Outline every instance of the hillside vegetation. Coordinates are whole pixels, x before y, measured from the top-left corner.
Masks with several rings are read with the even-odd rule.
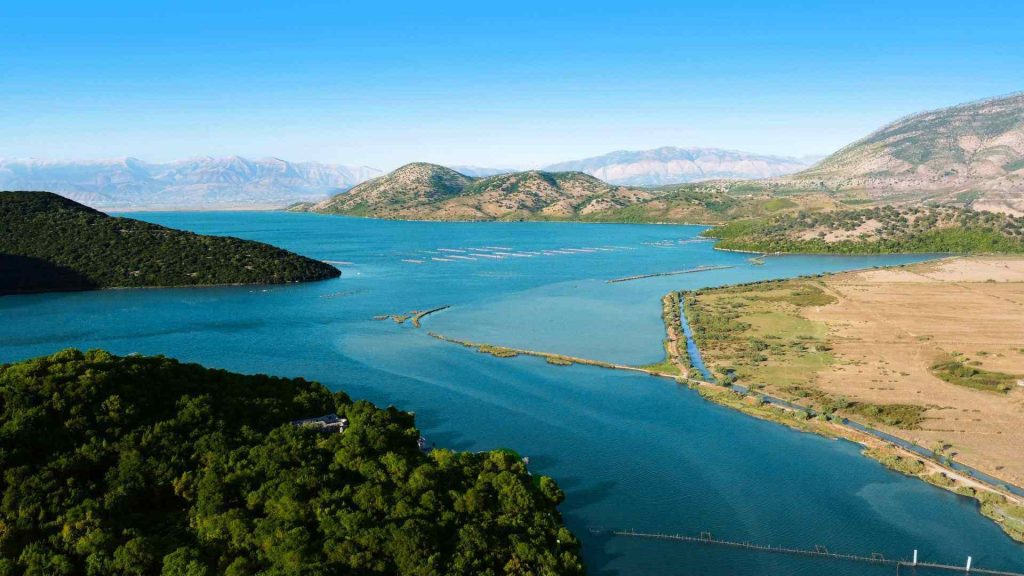
[[[778,252],[801,253],[845,253],[854,254],[915,252],[924,253],[1024,253],[1024,217],[946,207],[916,208],[883,207],[870,209],[788,213],[768,218],[741,220],[707,231],[705,235],[721,239],[718,248],[771,253]]]
[[[404,166],[383,177],[372,180],[318,204],[296,204],[291,210],[398,219],[451,220],[573,220],[578,221],[648,223],[654,222],[719,223],[738,218],[763,216],[782,211],[798,209],[814,210],[831,208],[839,203],[825,195],[813,193],[787,198],[772,197],[759,187],[734,182],[718,181],[643,189],[611,185],[581,172],[516,172],[478,178],[467,176],[444,167],[423,163]]]
[[[434,574],[583,574],[576,538],[562,526],[556,506],[564,496],[551,478],[530,476],[520,459],[507,451],[460,453],[441,449],[421,453],[413,416],[392,408],[382,409],[306,380],[240,375],[159,357],[116,357],[102,351],[66,351],[0,368],[0,575],[152,575],[181,576]],[[348,419],[350,428],[339,434],[290,425],[291,420],[332,413]]]
[[[773,184],[806,189],[821,189],[841,193],[862,191],[874,200],[902,204],[919,202],[924,199],[963,202],[977,209],[1024,215],[1024,92],[1010,96],[990,99],[912,115],[892,123],[831,155],[810,169],[778,180]]]
[[[584,221],[638,223],[661,223],[672,222],[698,224],[719,224],[736,220],[763,217],[801,210],[812,211],[830,210],[840,206],[838,202],[824,194],[808,193],[786,197],[766,194],[761,189],[741,182],[715,181],[662,187],[651,190],[653,196],[630,205],[592,213],[579,218]]]
[[[382,177],[371,180],[326,201],[296,208],[316,212],[399,219],[450,220],[573,220],[598,212],[629,205],[654,196],[648,191],[610,185],[580,172],[548,172],[538,171],[518,172],[479,178],[467,176],[445,167],[424,163],[412,163],[404,166]]]
[[[340,272],[330,265],[265,244],[229,237],[203,236],[126,218],[112,217],[57,195],[45,192],[0,192],[0,293],[76,290],[115,287],[178,286],[282,283],[325,279],[339,276]]]

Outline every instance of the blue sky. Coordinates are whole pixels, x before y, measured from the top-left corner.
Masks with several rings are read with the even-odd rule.
[[[1024,2],[862,1],[852,2],[549,2],[102,2],[8,2],[0,16],[0,158],[92,159],[131,155],[156,162],[203,155],[264,157],[362,164],[388,169],[412,160],[504,167],[537,165],[626,149],[642,149],[666,145],[719,147],[786,155],[827,153],[904,114],[1024,89]]]

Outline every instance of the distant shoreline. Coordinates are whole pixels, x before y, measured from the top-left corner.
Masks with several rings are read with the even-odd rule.
[[[277,205],[255,204],[249,205],[237,205],[202,207],[177,207],[169,206],[165,207],[157,206],[133,207],[96,207],[92,206],[94,209],[110,213],[135,213],[158,212],[244,212],[249,211],[272,212],[283,211],[281,207]]]

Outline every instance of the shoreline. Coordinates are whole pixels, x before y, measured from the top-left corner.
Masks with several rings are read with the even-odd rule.
[[[627,222],[610,220],[606,221],[598,220],[593,221],[574,219],[527,219],[513,220],[491,219],[447,219],[425,218],[394,218],[378,216],[363,216],[354,214],[319,212],[304,210],[289,210],[285,207],[274,209],[273,211],[293,213],[299,213],[330,217],[341,217],[396,222],[419,222],[492,224],[537,223],[589,224],[612,225],[647,225],[670,226],[698,226],[708,228],[713,228],[725,224],[725,222],[711,223],[679,222],[670,221],[644,222]],[[226,210],[211,210],[200,209],[196,210],[180,210],[183,211],[228,211]]]
[[[339,275],[315,279],[296,280],[280,282],[232,283],[173,285],[129,286],[107,286],[92,288],[74,288],[64,289],[0,292],[0,298],[7,296],[25,296],[45,294],[70,294],[86,292],[144,290],[191,289],[224,288],[288,286],[292,285],[326,281],[341,278],[343,274],[339,268]]]
[[[303,211],[291,211],[284,208],[275,210],[281,212],[312,214],[318,216],[352,218],[390,222],[443,223],[482,224],[549,223],[588,225],[642,225],[702,227],[706,229],[699,234],[701,238],[714,242],[712,249],[717,251],[773,257],[782,256],[822,256],[845,257],[916,255],[934,255],[940,258],[967,256],[1005,255],[1000,252],[967,252],[963,253],[951,252],[861,252],[849,253],[801,251],[791,252],[756,250],[718,247],[725,239],[709,236],[704,236],[704,232],[728,224],[728,221],[710,223],[704,222],[685,222],[665,221],[633,222],[568,219],[526,219],[516,220],[482,219],[393,218],[377,216],[362,216],[350,214]]]
[[[290,210],[288,206],[267,206],[253,205],[248,206],[162,208],[158,207],[124,208],[95,208],[108,213],[137,213],[158,212],[171,213],[178,212],[187,213],[210,212],[269,212],[299,214],[310,214],[318,216],[350,218],[391,222],[481,224],[544,223],[554,223],[588,225],[641,225],[702,227],[707,230],[701,232],[701,237],[714,242],[713,249],[718,251],[765,256],[853,256],[851,257],[932,254],[948,257],[972,255],[982,256],[1006,254],[999,252],[960,253],[952,252],[859,252],[847,253],[804,251],[789,252],[731,248],[724,248],[717,246],[726,239],[703,235],[705,232],[730,223],[732,221],[706,222],[652,221],[644,222],[629,222],[610,220],[550,219],[523,219],[513,220],[491,219],[396,218],[377,216],[364,216],[352,214],[317,212],[306,210]]]
[[[981,514],[997,523],[1011,539],[1024,544],[1024,488],[997,476],[931,450],[913,441],[879,429],[858,419],[840,415],[818,414],[813,408],[763,392],[753,391],[743,386],[727,383],[719,389],[736,391],[741,397],[756,398],[761,405],[770,404],[799,413],[802,419],[816,424],[802,430],[821,434],[824,427],[842,437],[864,446],[863,454],[900,473],[920,479],[950,492],[975,500]],[[945,255],[928,262],[941,262],[959,258],[954,255]],[[888,267],[874,267],[858,270],[893,269],[904,268],[907,264]],[[673,320],[681,325],[687,321],[684,306],[679,318]],[[741,406],[732,405],[756,417],[764,417]],[[853,270],[823,274],[823,277],[859,271]],[[687,292],[675,292],[675,297],[683,301]],[[696,346],[691,334],[687,333],[688,345]],[[752,282],[730,286],[756,285],[762,282]],[[722,396],[707,399],[721,403]],[[666,324],[667,331],[673,327]]]
[[[489,354],[498,358],[511,358],[519,356],[530,356],[544,359],[550,364],[561,366],[569,366],[575,364],[611,369],[643,373],[653,376],[678,380],[675,376],[649,368],[634,366],[559,354],[487,344],[450,337],[434,332],[428,332],[429,336],[446,343],[455,344],[468,348],[475,348],[479,353]]]
[[[108,213],[115,213],[119,214],[128,213],[171,212],[184,212],[188,213],[197,212],[269,212],[286,211],[277,205],[252,204],[254,205],[227,205],[203,207],[178,207],[168,206],[164,207],[158,206],[128,207],[89,207]]]
[[[1008,486],[1024,493],[1024,489],[1000,480],[1002,485],[995,485],[971,474],[981,472],[950,459],[948,464],[925,454],[927,449],[908,441],[902,441],[907,447],[891,441],[877,434],[872,427],[853,420],[821,419],[809,408],[767,394],[753,393],[746,389],[720,385],[688,376],[693,369],[689,357],[680,352],[679,343],[689,341],[681,327],[681,309],[679,292],[672,291],[662,299],[666,339],[664,343],[666,358],[661,363],[644,366],[633,366],[539,351],[498,346],[454,338],[428,331],[429,336],[446,343],[455,344],[500,358],[511,358],[522,355],[545,359],[550,365],[567,366],[574,364],[639,373],[672,380],[691,389],[705,400],[759,419],[784,425],[794,430],[852,442],[860,446],[862,455],[875,461],[888,469],[926,482],[954,494],[975,500],[979,513],[996,523],[1011,540],[1024,544],[1024,524],[1002,511],[1002,506],[1024,506],[1024,498]],[[680,316],[673,314],[675,306],[679,306]]]

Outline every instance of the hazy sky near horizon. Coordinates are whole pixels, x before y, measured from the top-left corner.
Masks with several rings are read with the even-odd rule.
[[[905,114],[1024,89],[1024,2],[873,1],[837,2],[451,2],[11,2],[0,16],[0,158],[87,159],[133,156],[152,161],[234,155],[361,164],[388,169],[409,161],[500,167],[527,167],[626,149],[643,149],[666,145],[718,147],[781,155],[828,153]]]

